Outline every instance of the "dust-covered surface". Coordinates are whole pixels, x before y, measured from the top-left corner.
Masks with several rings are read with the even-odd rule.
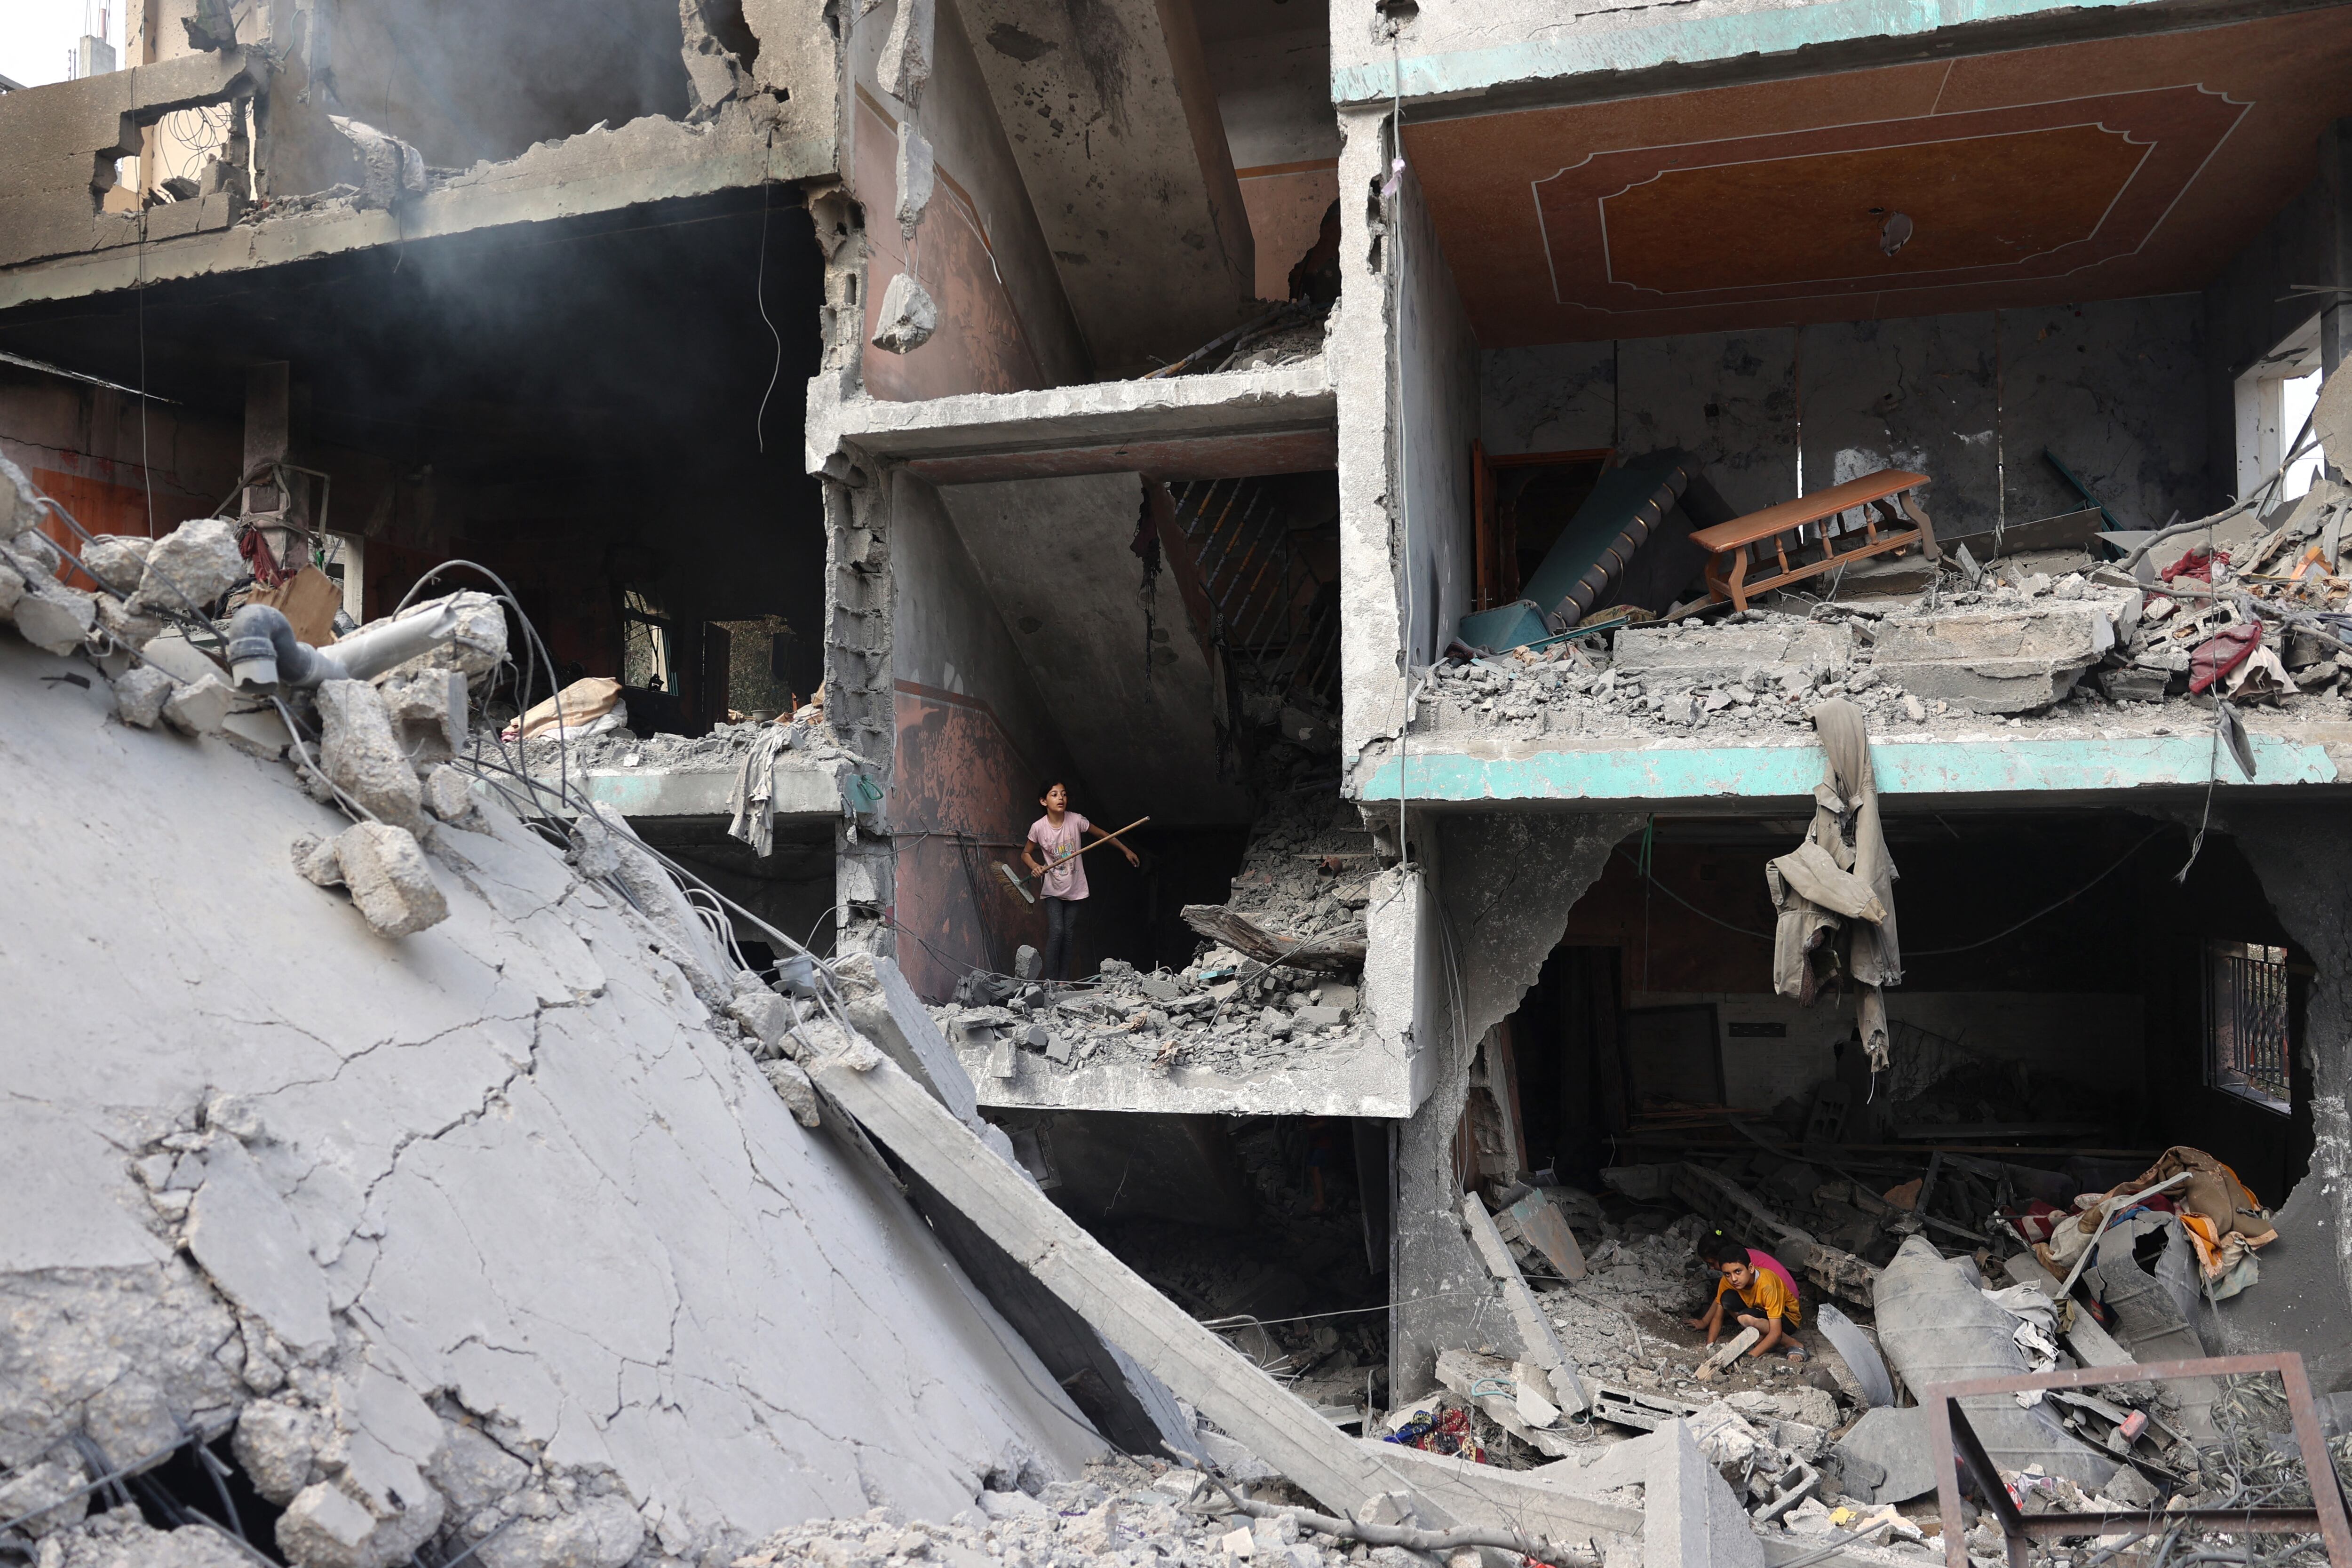
[[[687,773],[737,772],[761,735],[782,721],[719,723],[699,737],[657,731],[641,736],[624,727],[598,734],[573,737],[561,742],[542,736],[521,743],[523,758],[533,775],[553,775],[561,765],[579,772],[616,770]],[[779,765],[845,762],[863,767],[871,765],[840,742],[818,708],[806,708],[790,722],[782,725],[790,740],[777,759]]]
[[[988,1080],[1012,1077],[1013,1051],[1027,1053],[1030,1067],[1080,1068],[1091,1064],[1120,1065],[1169,1072],[1188,1068],[1233,1074],[1358,1047],[1359,978],[1269,963],[1204,938],[1192,962],[1180,969],[1144,973],[1124,960],[1106,960],[1095,976],[1065,984],[1044,984],[1012,977],[975,976],[960,988],[958,1000],[933,1009],[944,1032],[960,1051],[993,1053],[995,1066],[966,1060],[985,1091]],[[1364,942],[1366,910],[1387,862],[1354,807],[1339,799],[1336,782],[1310,760],[1301,761],[1271,795],[1254,826],[1226,909],[1247,918],[1279,944]]]
[[[1682,737],[1725,744],[1767,743],[1780,736],[1810,737],[1809,713],[1823,699],[1843,696],[1863,707],[1874,733],[1941,739],[2079,739],[2205,733],[2213,727],[2211,697],[2189,694],[2197,650],[2256,616],[2191,595],[2206,584],[2186,576],[2180,595],[2110,584],[2076,570],[2053,576],[2031,559],[1988,567],[1972,588],[1952,575],[1913,598],[1813,603],[1787,598],[1712,620],[1631,626],[1586,639],[1440,664],[1427,674],[1416,699],[1414,736],[1623,742]],[[2257,731],[2352,722],[2345,688],[2352,658],[2306,634],[2265,623],[2261,646],[2217,682]],[[2212,568],[2225,591],[2234,584],[2225,563]]]
[[[1349,1046],[1357,1003],[1355,984],[1286,969],[1267,970],[1226,948],[1212,947],[1184,971],[1143,973],[1123,961],[1107,960],[1097,977],[1066,985],[1024,984],[1004,1004],[945,1004],[932,1009],[949,1040],[961,1049],[1022,1050],[1048,1064],[1078,1067],[1099,1060],[1171,1070],[1181,1067],[1226,1068]]]

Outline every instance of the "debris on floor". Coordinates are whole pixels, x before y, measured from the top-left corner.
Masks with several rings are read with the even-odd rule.
[[[985,1054],[991,1077],[1013,1077],[1024,1051],[1053,1067],[1072,1068],[1106,1061],[1166,1071],[1185,1068],[1231,1071],[1309,1051],[1351,1048],[1359,1021],[1366,910],[1389,863],[1354,806],[1339,799],[1336,784],[1308,758],[1282,787],[1267,793],[1225,906],[1187,906],[1183,918],[1207,940],[1183,969],[1144,972],[1124,960],[1106,959],[1094,977],[1059,984],[976,971],[959,983],[956,1000],[934,1009],[942,1028],[960,1049]]]
[[[2243,515],[2215,529],[2181,538],[2177,559],[2161,547],[2137,578],[2106,555],[2106,547],[2023,553],[1983,563],[1956,549],[1917,591],[1894,596],[1840,595],[1838,577],[1809,581],[1823,596],[1788,594],[1715,617],[1654,624],[1645,611],[1612,626],[1610,607],[1591,612],[1595,630],[1496,653],[1461,646],[1430,670],[1416,697],[1415,735],[1491,733],[1607,742],[1664,732],[1746,744],[1804,724],[1814,703],[1841,695],[1864,708],[1874,731],[1936,735],[1980,732],[1989,726],[2094,726],[2099,734],[2158,734],[2209,726],[2213,695],[2316,721],[2346,718],[2352,629],[2339,563],[2352,491],[2326,480],[2260,522]],[[1854,571],[1853,587],[1868,594],[1867,573]]]

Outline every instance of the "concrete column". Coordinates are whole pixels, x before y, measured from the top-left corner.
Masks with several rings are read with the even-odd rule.
[[[2304,1047],[2293,1067],[2311,1082],[2315,1144],[2307,1173],[2288,1202],[2308,1201],[2307,1188],[2316,1188],[2335,1248],[2335,1282],[2343,1291],[2333,1302],[2300,1302],[2314,1323],[2340,1325],[2352,1302],[2352,1115],[2347,1110],[2352,1093],[2352,839],[2347,839],[2341,810],[2318,807],[2282,807],[2233,813],[2229,825],[2282,923],[2315,970],[2308,991]]]
[[[1631,815],[1522,814],[1444,818],[1434,827],[1414,823],[1414,847],[1439,894],[1426,902],[1424,948],[1433,950],[1436,973],[1423,979],[1433,1005],[1423,1051],[1434,1077],[1431,1094],[1400,1130],[1391,1278],[1391,1400],[1412,1396],[1433,1386],[1435,1355],[1443,1349],[1493,1344],[1500,1354],[1526,1352],[1456,1217],[1462,1195],[1452,1156],[1477,1044],[1493,1026],[1514,1012],[1564,931],[1574,902],[1599,879],[1614,847],[1640,826]]]
[[[2320,212],[2327,228],[2326,249],[2328,259],[2328,276],[2309,280],[2342,288],[2352,287],[2352,120],[2338,120],[2321,136],[2318,147],[2318,183],[2324,196]],[[2352,330],[2352,297],[2339,294],[2328,297],[2321,316],[2321,351],[2323,376],[2333,376],[2345,357],[2347,330]],[[2351,455],[2331,457],[2339,472]]]

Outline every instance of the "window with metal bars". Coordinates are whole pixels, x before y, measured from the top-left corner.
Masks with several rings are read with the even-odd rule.
[[[2207,943],[2205,973],[2207,1079],[2210,1085],[2284,1115],[2291,1110],[2287,954],[2283,947],[2227,942]]]

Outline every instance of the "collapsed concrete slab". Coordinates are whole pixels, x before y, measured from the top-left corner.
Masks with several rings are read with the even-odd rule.
[[[879,1168],[794,1121],[732,1024],[715,1017],[679,969],[650,951],[662,933],[493,805],[475,832],[443,823],[425,862],[449,917],[393,945],[320,900],[288,861],[289,841],[341,826],[273,767],[227,747],[115,724],[107,686],[40,681],[55,662],[10,637],[0,644],[11,742],[0,761],[0,823],[20,847],[0,934],[21,1095],[10,1126],[25,1171],[0,1196],[0,1467],[85,1466],[68,1440],[81,1432],[118,1464],[167,1452],[268,1405],[240,1451],[291,1508],[278,1543],[301,1568],[351,1568],[401,1560],[426,1535],[503,1568],[692,1561],[801,1520],[888,1505],[943,1519],[969,1507],[985,1480],[1066,1474],[1103,1444],[1021,1340],[987,1307]],[[47,801],[104,797],[109,811],[56,816]],[[193,890],[172,918],[157,919],[156,888]]]
[[[2042,709],[2063,698],[2117,640],[2115,618],[2108,606],[2076,602],[1989,615],[1954,614],[1889,616],[1878,625],[1874,666],[1882,677],[1922,699],[1944,700],[1972,713],[2004,714]]]

